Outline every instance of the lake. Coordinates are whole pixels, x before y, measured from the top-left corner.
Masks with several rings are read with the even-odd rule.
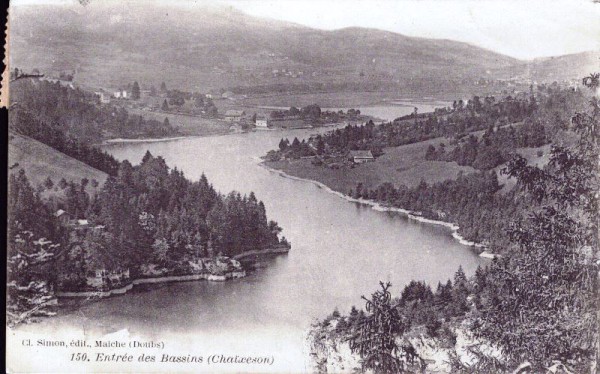
[[[222,192],[236,190],[244,194],[254,191],[266,206],[268,217],[279,222],[292,246],[290,254],[266,260],[247,277],[222,283],[212,283],[205,281],[165,284],[94,302],[61,311],[58,316],[34,325],[23,326],[24,331],[63,331],[74,328],[90,333],[110,334],[166,341],[167,351],[195,354],[225,353],[236,354],[260,354],[275,357],[273,366],[226,366],[218,370],[310,371],[304,336],[311,322],[318,318],[323,318],[336,308],[347,313],[352,305],[362,306],[360,295],[369,295],[377,289],[379,280],[392,282],[394,295],[399,295],[403,286],[413,279],[426,281],[435,287],[439,281],[447,281],[461,265],[469,276],[473,274],[478,264],[484,261],[469,248],[458,243],[447,228],[413,221],[394,213],[376,211],[367,206],[349,202],[320,188],[312,183],[284,178],[259,166],[257,158],[276,147],[281,137],[302,138],[324,129],[268,131],[222,136],[183,139],[153,143],[129,143],[106,146],[106,150],[121,160],[127,159],[136,165],[148,149],[155,156],[163,156],[171,168],[175,166],[195,181],[204,172],[211,183]],[[193,370],[188,366],[182,366],[182,370]],[[211,370],[209,365],[201,370]]]

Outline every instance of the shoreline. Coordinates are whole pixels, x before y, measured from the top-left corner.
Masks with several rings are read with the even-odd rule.
[[[178,140],[190,138],[198,136],[191,135],[193,136],[182,136],[162,138],[116,138],[104,140],[101,145],[119,144],[126,143],[143,143],[162,142]]]
[[[282,245],[280,246],[271,248],[264,250],[253,250],[244,252],[234,256],[232,258],[236,260],[242,260],[248,257],[255,256],[271,255],[286,254],[290,252],[291,246],[287,247]]]
[[[272,173],[277,174],[282,177],[294,180],[312,183],[318,187],[347,201],[371,206],[373,210],[384,212],[392,212],[399,213],[412,220],[424,223],[448,227],[452,232],[452,237],[463,245],[483,250],[478,255],[483,258],[492,259],[499,255],[488,252],[485,245],[467,240],[458,233],[459,226],[453,223],[426,218],[415,214],[415,212],[400,208],[386,206],[371,200],[359,199],[353,198],[333,189],[321,182],[314,180],[294,176],[280,170],[272,168],[265,164],[265,161],[259,158],[258,165],[263,168]]]
[[[135,285],[150,284],[203,280],[219,282],[225,281],[231,279],[241,278],[246,276],[246,270],[227,272],[222,275],[217,275],[208,273],[173,276],[169,276],[142,278],[134,279],[125,285],[117,288],[104,291],[56,292],[56,298],[89,298],[91,297],[102,298],[111,296],[124,294],[133,289]]]
[[[205,280],[215,282],[223,282],[228,280],[242,278],[247,276],[246,270],[240,269],[220,274],[204,273],[196,274],[174,275],[147,277],[132,279],[126,284],[116,288],[103,291],[98,290],[94,291],[72,291],[56,292],[56,298],[103,298],[115,295],[121,295],[126,293],[138,285],[177,282]],[[244,252],[231,257],[236,260],[242,260],[248,257],[257,256],[287,254],[291,248],[281,245],[276,247],[270,248],[263,250],[253,250]]]

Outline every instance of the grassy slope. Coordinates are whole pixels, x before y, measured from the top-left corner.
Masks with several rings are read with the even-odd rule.
[[[183,135],[202,136],[217,135],[229,133],[231,124],[222,120],[202,118],[202,117],[159,112],[146,111],[137,109],[132,109],[128,108],[127,110],[132,114],[142,115],[145,119],[154,119],[161,122],[164,121],[165,117],[169,119],[169,122],[172,126],[177,128],[177,131]]]
[[[374,188],[385,182],[390,182],[397,186],[404,185],[411,187],[418,185],[422,179],[429,183],[433,183],[449,179],[455,179],[459,172],[467,173],[475,171],[472,167],[460,166],[454,162],[429,161],[425,160],[426,149],[430,144],[437,145],[441,142],[449,143],[445,138],[437,138],[432,140],[391,148],[385,148],[385,154],[378,158],[376,162],[359,165],[352,169],[330,169],[320,166],[313,166],[310,159],[290,161],[267,162],[266,165],[298,177],[319,181],[339,192],[347,193],[350,189],[354,189],[359,182],[368,188]]]
[[[58,182],[63,178],[68,181],[80,182],[82,178],[86,178],[91,181],[93,179],[97,180],[99,184],[98,188],[93,188],[90,183],[87,188],[87,192],[91,194],[96,193],[106,180],[108,175],[54,149],[44,144],[25,136],[15,134],[11,134],[9,142],[9,168],[18,163],[18,166],[11,168],[10,173],[15,172],[23,168],[32,185],[36,187],[44,182],[48,176],[53,180],[55,187],[52,191],[45,191],[42,196],[47,197],[54,195],[63,195],[57,186]]]

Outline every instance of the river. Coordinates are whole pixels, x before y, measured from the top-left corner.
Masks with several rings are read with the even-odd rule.
[[[276,147],[281,137],[306,137],[318,130],[305,130],[259,131],[253,133],[175,140],[166,142],[113,144],[104,148],[120,160],[127,159],[137,165],[147,149],[155,156],[164,156],[169,166],[183,170],[187,177],[196,180],[204,172],[211,183],[222,192],[237,190],[244,194],[254,191],[265,204],[269,218],[278,221],[292,245],[291,253],[265,261],[261,268],[250,273],[248,277],[221,283],[203,281],[165,284],[86,304],[73,309],[61,311],[58,316],[23,328],[29,331],[77,329],[105,334],[117,332],[122,335],[166,340],[170,349],[192,354],[207,354],[212,350],[234,354],[252,353],[274,355],[274,366],[242,367],[231,366],[219,370],[310,371],[304,337],[307,328],[314,319],[324,317],[336,308],[346,313],[352,305],[362,306],[360,297],[376,290],[380,280],[393,282],[393,291],[397,296],[410,279],[423,280],[435,287],[439,281],[447,281],[461,264],[469,276],[482,261],[470,248],[459,244],[445,227],[415,222],[397,214],[377,211],[363,205],[349,202],[320,188],[312,183],[284,178],[258,165],[257,157]]]

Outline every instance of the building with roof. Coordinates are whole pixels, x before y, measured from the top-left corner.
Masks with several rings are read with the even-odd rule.
[[[238,122],[242,120],[246,113],[242,110],[227,110],[225,114],[225,120],[229,121],[230,122]]]
[[[375,159],[371,151],[369,150],[354,150],[349,152],[349,154],[348,159],[353,162],[359,164],[359,163],[363,163],[375,161]]]
[[[256,119],[255,123],[256,127],[267,128],[268,126],[268,119],[264,116],[259,115],[259,116],[256,117]]]

